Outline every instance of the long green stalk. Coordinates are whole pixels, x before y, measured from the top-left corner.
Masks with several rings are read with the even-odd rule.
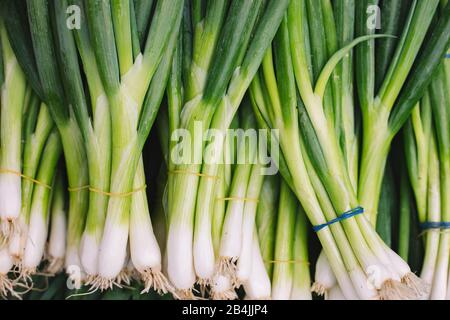
[[[49,214],[51,205],[51,190],[44,186],[38,185],[34,187],[32,203],[30,211],[30,219],[22,265],[22,274],[26,276],[33,274],[40,264],[44,254],[48,231]],[[54,178],[56,173],[57,164],[62,152],[61,142],[58,131],[54,128],[48,139],[43,154],[42,160],[40,164],[37,176],[38,180],[47,185],[53,185]]]
[[[275,239],[275,232],[277,213],[280,184],[278,176],[270,176],[265,179],[262,189],[256,217],[256,222],[261,252],[269,278],[272,278],[273,268],[273,259]]]
[[[413,69],[413,65],[419,53],[437,7],[439,1],[425,2],[415,1],[411,4],[409,16],[395,53],[380,90],[376,96],[372,95],[373,101],[362,108],[364,133],[361,168],[359,183],[358,197],[360,202],[368,212],[372,223],[375,223],[382,178],[381,172],[383,172],[387,156],[393,136],[397,133],[399,126],[392,127],[391,123],[397,122],[397,115],[405,107],[393,105],[403,103],[405,93],[409,91],[421,92],[422,82],[411,83],[411,78],[406,82],[408,73],[415,77],[419,69],[428,71],[420,75],[423,81],[428,81],[437,65],[434,54],[442,54],[440,46],[434,43],[438,38],[443,36],[446,22],[445,18],[435,28],[434,37],[428,40],[432,42],[424,46],[424,51],[432,50],[432,54],[425,58],[420,60],[419,65]],[[408,115],[411,111],[413,106],[422,97],[418,95],[412,100],[408,100]],[[364,66],[372,63],[360,59],[358,63]],[[402,125],[406,119],[407,113],[402,115]],[[399,92],[405,86],[402,96]],[[448,40],[440,39],[440,41],[448,42]],[[415,86],[408,88],[409,84]]]
[[[22,111],[24,107],[27,83],[24,74],[11,47],[10,41],[3,22],[3,20],[0,16],[0,38],[2,54],[2,80],[1,92],[0,113],[0,202],[0,215],[1,219],[0,242],[0,246],[7,245],[18,223],[21,206],[21,187],[22,177],[20,176],[22,167],[21,155],[22,147],[21,143],[22,137]]]
[[[50,224],[48,244],[47,246],[46,257],[48,261],[48,265],[46,267],[46,272],[55,275],[63,270],[66,246],[67,224],[67,210],[66,205],[67,191],[66,184],[63,173],[60,169],[56,176],[53,189],[52,200],[50,211]]]
[[[207,280],[212,277],[215,267],[211,231],[211,209],[214,204],[214,192],[215,180],[210,178],[206,181],[206,186],[199,189],[200,177],[195,174],[201,172],[201,167],[204,143],[196,134],[202,135],[210,126],[211,120],[232,76],[234,71],[240,62],[239,56],[240,50],[247,50],[250,32],[255,22],[261,1],[249,2],[233,1],[228,13],[228,18],[225,22],[219,38],[216,43],[211,41],[211,45],[215,45],[217,52],[210,64],[209,69],[202,71],[206,74],[200,88],[204,87],[202,93],[186,104],[183,110],[184,117],[181,118],[180,127],[185,128],[189,131],[193,140],[193,146],[187,146],[191,158],[187,163],[176,167],[177,172],[192,172],[193,174],[179,174],[173,177],[172,190],[169,194],[169,201],[172,205],[169,209],[170,214],[168,247],[169,251],[174,251],[173,245],[180,246],[182,242],[186,247],[194,240],[194,251],[190,248],[183,249],[186,255],[184,259],[193,259],[192,269],[176,270],[180,264],[177,257],[169,252],[169,275],[175,286],[185,291],[192,287],[196,274],[202,279]],[[197,200],[198,206],[196,209],[196,195],[205,195],[205,201]],[[221,152],[224,136],[218,138],[221,146],[213,149]],[[177,282],[180,275],[187,272],[191,273],[185,276],[183,281]],[[216,170],[218,168],[217,161],[209,161]],[[205,173],[210,177],[217,176],[217,172]],[[195,226],[196,230],[193,235],[195,214],[198,222]],[[181,194],[175,190],[190,190],[186,193]],[[176,232],[178,240],[171,239]],[[191,72],[196,66],[192,63]],[[215,156],[222,160],[221,154]],[[195,127],[200,128],[196,133]],[[207,55],[205,59],[210,59]],[[182,241],[181,237],[186,237]]]
[[[324,97],[327,82],[337,61],[342,58],[351,47],[363,41],[371,40],[371,37],[358,38],[348,46],[337,53],[327,64],[319,77],[314,90],[311,81],[301,75],[307,74],[309,69],[309,62],[307,58],[308,47],[305,43],[305,1],[292,1],[289,12],[289,27],[293,60],[293,69],[296,76],[297,86],[305,106],[300,115],[302,133],[306,142],[305,145],[308,156],[312,159],[312,163],[337,212],[345,212],[359,205],[355,191],[352,186],[348,169],[343,160],[342,152],[333,127],[333,119],[330,118]],[[363,216],[358,216],[353,219],[342,221],[343,227],[357,259],[367,274],[375,265],[381,276],[375,286],[380,292],[381,296],[389,295],[384,286],[393,281],[404,280],[412,290],[416,290],[414,282],[420,287],[420,282],[412,275],[407,265],[389,249],[384,244]],[[426,32],[419,28],[428,29],[435,9],[434,3],[428,6],[422,3],[415,7],[411,14],[412,27],[406,31],[404,36],[405,42],[409,44],[404,51],[400,48],[395,58],[402,57],[414,60],[417,54]],[[401,82],[406,80],[405,72],[407,75],[413,63],[409,59],[395,71],[388,72],[387,79],[396,79]],[[370,93],[375,81],[368,79],[367,84],[368,94],[365,94],[367,107],[363,107],[363,116],[367,117],[367,108],[371,108],[373,97]],[[384,148],[376,153],[384,167],[389,146],[384,144]],[[311,200],[304,197],[302,202],[311,219],[311,211],[306,204]],[[398,95],[399,91],[394,84],[389,94]],[[291,172],[295,181],[300,178],[304,179],[305,174],[297,176]],[[373,74],[365,69],[358,69],[365,72],[370,78]],[[415,28],[420,29],[420,35],[415,37]],[[387,128],[388,117],[380,113],[386,121],[385,126]],[[370,166],[372,172],[379,172],[383,170],[375,170]],[[379,182],[375,181],[374,185],[381,185],[381,178]],[[401,283],[396,281],[396,286],[403,287]],[[434,61],[429,61],[430,65],[434,68]],[[369,47],[366,54],[370,54],[371,48]],[[362,205],[366,208],[366,202],[362,201]],[[294,170],[293,165],[292,161],[290,170]],[[287,153],[293,153],[291,147]],[[388,110],[393,107],[389,105]],[[285,148],[285,159],[287,157]],[[360,174],[364,177],[364,172]]]
[[[245,155],[245,161],[237,165],[233,174],[233,180],[230,188],[229,201],[223,225],[220,248],[219,257],[228,261],[236,262],[240,256],[242,248],[242,241],[245,236],[243,230],[247,230],[243,228],[244,213],[248,201],[255,203],[255,195],[248,195],[248,188],[254,187],[258,190],[261,186],[262,182],[257,181],[259,175],[261,178],[260,172],[254,172],[254,167],[260,168],[253,164],[257,151],[253,142],[245,137],[238,139],[237,154],[239,156]],[[247,113],[242,120],[242,127],[245,130],[255,127],[255,120],[251,113],[247,111]],[[246,198],[254,200],[245,201]]]
[[[410,187],[406,170],[402,170],[400,184],[400,199],[399,208],[400,212],[399,219],[398,245],[398,249],[397,251],[402,258],[406,261],[409,261],[410,250],[410,238],[411,230],[412,222],[411,224],[412,206],[411,204],[412,200],[412,193]]]
[[[44,1],[27,1],[26,12],[21,11],[23,7],[16,2],[5,2],[6,6],[10,15],[6,20],[7,29],[13,40],[12,45],[32,87],[49,108],[51,114],[59,130],[65,154],[69,180],[69,185],[73,188],[87,185],[87,170],[81,133],[74,118],[71,116],[64,103],[64,95],[59,68],[54,58],[56,49],[52,38],[53,34],[50,24],[52,13],[48,3]],[[66,261],[67,266],[74,265],[79,267],[78,247],[84,222],[84,217],[87,207],[87,191],[72,193],[70,199],[68,245],[67,257]],[[17,23],[28,16],[30,30]],[[30,38],[33,43],[30,47]],[[35,63],[38,59],[39,64]]]
[[[345,157],[353,188],[357,191],[357,185],[359,166],[359,138],[358,134],[359,118],[355,111],[354,94],[354,75],[353,53],[348,53],[336,68],[336,72],[341,81],[341,91],[335,93],[336,97],[339,101],[335,108],[335,113],[341,115],[336,120],[337,131],[343,153]],[[340,48],[345,46],[352,41],[354,37],[355,27],[355,0],[337,0],[334,7],[336,23],[337,45]]]

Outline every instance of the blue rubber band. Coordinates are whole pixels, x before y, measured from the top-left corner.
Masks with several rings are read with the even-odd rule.
[[[449,59],[450,59],[450,54],[446,54],[446,58]]]
[[[328,227],[334,224],[345,220],[364,213],[364,208],[360,207],[356,208],[344,213],[338,217],[326,223],[320,225],[314,226],[313,225],[313,229],[316,233],[327,227]]]
[[[422,223],[421,226],[422,230],[431,230],[436,229],[441,230],[450,229],[450,222],[424,222],[426,223]]]

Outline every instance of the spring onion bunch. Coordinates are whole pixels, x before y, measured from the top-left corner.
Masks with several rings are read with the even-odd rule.
[[[38,185],[34,187],[33,193],[32,204],[30,208],[29,219],[25,248],[21,264],[22,272],[24,275],[35,273],[44,256],[48,233],[49,215],[51,204],[51,191],[45,186]],[[58,132],[54,131],[49,137],[44,149],[40,167],[37,176],[37,180],[47,185],[53,185],[53,181],[55,176],[58,161],[62,153],[61,140]]]
[[[103,85],[110,105],[112,133],[110,192],[114,194],[122,194],[141,188],[146,183],[140,154],[156,115],[161,100],[172,63],[172,58],[177,42],[183,7],[183,1],[168,2],[158,0],[152,17],[147,17],[148,21],[135,21],[132,1],[91,1],[86,3],[90,30],[95,55]],[[168,291],[168,284],[161,272],[161,256],[151,225],[145,192],[134,192],[130,202],[130,197],[109,197],[105,223],[98,258],[98,276],[97,285],[104,288],[109,286],[120,273],[125,263],[128,239],[129,239],[131,260],[147,285],[145,291],[153,287],[164,292]],[[148,29],[147,38],[140,44],[138,31]]]
[[[124,292],[114,287],[138,284],[142,292],[170,293],[176,298],[247,299],[312,299],[311,291],[330,299],[447,299],[450,293],[450,235],[444,230],[450,218],[450,114],[448,49],[450,45],[450,3],[446,0],[157,0],[0,0],[0,296],[21,298],[20,289],[30,290],[40,270],[54,276],[65,267],[75,290],[84,287],[92,297],[104,297],[102,291],[112,288],[111,297]],[[395,179],[388,156],[393,141],[402,128],[407,168],[401,174],[399,251],[393,252],[390,232],[395,222]],[[422,225],[425,256],[420,279],[407,264],[411,226],[417,218]],[[311,288],[307,218],[323,247],[315,267],[315,281]],[[146,154],[143,149],[155,121],[161,145],[162,163],[158,163],[158,154]],[[411,213],[412,192],[419,218]],[[266,170],[276,165],[277,174]]]
[[[362,119],[362,139],[361,162],[357,192],[359,201],[371,218],[371,222],[375,225],[378,209],[378,202],[383,201],[380,197],[381,183],[383,179],[384,168],[391,141],[405,121],[413,106],[413,102],[419,99],[443,53],[446,49],[447,39],[444,30],[448,21],[448,15],[441,14],[439,23],[434,23],[429,31],[434,37],[427,40],[426,51],[418,54],[427,30],[421,29],[421,33],[415,32],[415,28],[422,28],[430,24],[437,3],[420,3],[415,2],[411,4],[400,1],[383,1],[381,8],[381,28],[379,32],[397,36],[400,41],[390,38],[373,41],[367,41],[356,47],[356,61],[355,68]],[[375,28],[368,29],[367,11],[369,5],[377,5],[378,1],[363,1],[356,4],[356,35],[374,34]],[[406,84],[405,81],[414,61],[417,61]],[[345,10],[345,16],[349,13],[353,10]],[[380,90],[377,96],[375,90]],[[400,90],[402,94],[398,100]]]
[[[219,163],[223,156],[224,133],[229,127],[255,72],[261,63],[264,52],[269,45],[285,12],[289,1],[256,1],[190,1],[185,12],[183,39],[182,79],[179,83],[181,87],[171,89],[178,99],[171,99],[178,102],[169,108],[170,134],[176,129],[186,129],[194,140],[188,151],[191,159],[200,159],[200,161],[188,161],[184,163],[173,163],[169,168],[168,205],[169,219],[167,250],[168,276],[181,296],[191,296],[191,291],[195,283],[210,283],[217,270],[217,262],[227,265],[235,264],[236,255],[215,257],[212,227],[212,215],[215,199],[214,187],[217,179],[210,178],[219,176]],[[200,140],[195,134],[195,126],[201,126],[201,130],[216,129],[220,133],[208,143]],[[204,150],[215,150],[212,159],[207,163],[202,160]],[[239,241],[233,250],[239,254]],[[171,152],[177,148],[170,148]]]
[[[379,192],[367,192],[364,184],[369,181],[371,186],[381,184],[383,169],[387,154],[380,151],[389,149],[390,140],[386,138],[395,134],[406,119],[413,103],[420,99],[421,92],[430,80],[448,43],[446,28],[449,21],[447,14],[431,28],[433,37],[428,40],[430,44],[424,47],[422,59],[410,73],[433,17],[439,1],[433,3],[415,2],[409,8],[410,13],[390,68],[383,81],[385,89],[381,90],[380,99],[370,98],[369,91],[360,90],[360,97],[370,100],[369,104],[361,103],[363,127],[363,145],[374,147],[369,142],[370,130],[386,135],[379,139],[382,149],[372,152],[362,151],[362,171],[355,175],[352,147],[354,126],[349,128],[350,135],[345,136],[345,123],[338,115],[344,114],[340,108],[349,106],[341,103],[342,91],[336,83],[340,78],[331,77],[339,61],[347,55],[352,47],[361,43],[365,50],[356,61],[355,70],[359,84],[375,85],[364,78],[375,76],[365,66],[371,62],[369,53],[373,50],[373,38],[384,35],[363,35],[349,43],[342,49],[336,52],[336,25],[331,1],[321,1],[320,7],[308,1],[291,1],[287,17],[274,44],[274,64],[271,51],[267,53],[267,61],[252,88],[255,104],[269,126],[280,130],[280,144],[289,171],[284,173],[313,224],[320,225],[360,205],[368,208],[370,217],[372,210],[371,201],[378,200]],[[346,298],[380,299],[413,298],[423,294],[424,285],[410,270],[407,264],[383,243],[365,216],[359,215],[318,231],[318,235],[341,290]],[[359,2],[355,9],[356,15],[366,16],[367,6]],[[356,21],[357,36],[360,26],[367,26],[367,21],[360,17]],[[378,121],[376,128],[371,125],[375,119],[381,119],[383,114],[386,126],[382,127]],[[419,82],[414,77],[427,69],[425,76]],[[345,24],[354,23],[348,18],[338,30],[345,30]],[[377,162],[383,163],[379,170],[372,169]],[[324,37],[313,36],[322,29]],[[411,79],[404,85],[409,73]],[[405,86],[405,90],[399,98],[400,91]],[[379,173],[380,177],[367,177]],[[336,10],[343,7],[335,4]],[[330,53],[335,53],[327,62]],[[366,166],[371,160],[373,165]],[[389,118],[392,109],[394,114]]]
[[[53,181],[61,152],[61,145],[59,133],[53,129],[53,123],[46,105],[42,104],[27,81],[14,52],[9,29],[5,26],[3,16],[0,22],[2,50],[2,78],[1,122],[2,146],[1,150],[2,160],[1,177],[5,188],[2,193],[2,202],[7,206],[19,204],[18,212],[14,209],[14,215],[2,221],[3,231],[2,235],[0,295],[4,296],[11,294],[15,297],[19,297],[13,285],[23,280],[27,281],[29,276],[36,272],[43,258],[47,239],[48,223],[49,219],[48,214],[51,202]],[[8,275],[14,266],[20,275],[17,279],[11,279],[15,274]],[[2,213],[13,212],[5,207]]]
[[[4,25],[3,20],[0,16],[0,86],[1,90],[0,111],[0,165],[2,172],[0,175],[1,193],[0,200],[2,208],[1,210],[0,255],[0,295],[5,296],[14,290],[8,275],[14,264],[14,259],[9,253],[8,246],[10,239],[18,228],[18,222],[20,214],[21,202],[21,177],[5,171],[12,170],[16,172],[21,172],[21,159],[22,111],[25,103],[26,87],[26,80],[13,52]],[[12,90],[15,86],[18,90],[15,95]]]
[[[416,201],[419,220],[424,227],[425,255],[421,275],[424,280],[431,285],[430,299],[446,300],[448,278],[449,253],[448,245],[449,241],[446,231],[439,227],[428,229],[427,225],[431,223],[438,224],[448,221],[449,217],[446,213],[448,206],[449,154],[449,130],[448,121],[450,101],[448,96],[449,72],[450,63],[446,60],[441,65],[425,96],[414,109],[404,131],[405,139],[405,149],[410,179]]]
[[[274,255],[275,237],[276,227],[277,221],[278,203],[280,188],[280,178],[277,174],[273,176],[267,176],[264,181],[261,192],[257,210],[256,221],[257,232],[259,239],[261,254],[265,262],[265,266],[269,277],[272,277],[273,271],[273,264],[269,262],[273,260]]]

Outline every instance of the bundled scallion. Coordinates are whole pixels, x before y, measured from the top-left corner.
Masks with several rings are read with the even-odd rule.
[[[60,170],[57,174],[53,187],[52,201],[50,211],[50,224],[47,248],[45,256],[48,263],[45,270],[50,274],[55,275],[62,271],[64,264],[66,246],[67,224],[66,191],[65,193],[66,188],[63,174]]]
[[[200,1],[193,1],[185,14],[183,45],[184,66],[183,89],[173,92],[184,92],[183,104],[169,110],[170,135],[180,133],[179,128],[190,135],[193,143],[183,150],[186,161],[179,161],[180,157],[171,160],[175,164],[169,166],[170,173],[168,190],[169,220],[167,247],[169,277],[181,297],[190,297],[192,288],[196,282],[209,283],[217,271],[217,262],[225,266],[233,264],[236,257],[230,256],[216,262],[212,230],[212,212],[215,200],[215,186],[223,154],[226,131],[230,125],[249,85],[262,60],[265,51],[270,44],[288,5],[288,1],[261,1],[208,1],[203,12]],[[211,141],[204,141],[202,133],[211,128],[217,132]],[[207,161],[203,158],[205,150],[214,150],[213,155]],[[175,148],[170,148],[170,155],[180,151]],[[201,137],[196,136],[195,128],[200,128]],[[191,39],[189,30],[193,30]]]
[[[0,61],[1,67],[1,80],[0,84],[1,88],[0,130],[0,215],[1,219],[0,234],[0,247],[7,246],[16,228],[19,228],[19,217],[21,209],[21,195],[22,179],[21,175],[22,163],[22,129],[25,100],[27,93],[27,84],[24,73],[18,62],[11,46],[10,39],[7,33],[2,17],[0,17],[0,40],[1,44],[0,48],[2,57]]]

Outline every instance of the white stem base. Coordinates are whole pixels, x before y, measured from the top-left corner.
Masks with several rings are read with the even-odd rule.
[[[117,277],[122,270],[127,256],[128,229],[128,225],[124,226],[118,224],[108,223],[108,219],[104,231],[99,253],[98,268],[98,274],[100,278],[108,279],[112,281]]]
[[[182,291],[191,290],[195,283],[196,279],[193,262],[193,252],[192,247],[193,233],[192,226],[170,225],[168,233],[167,247],[168,261],[168,272],[169,280],[172,282],[176,289]]]

